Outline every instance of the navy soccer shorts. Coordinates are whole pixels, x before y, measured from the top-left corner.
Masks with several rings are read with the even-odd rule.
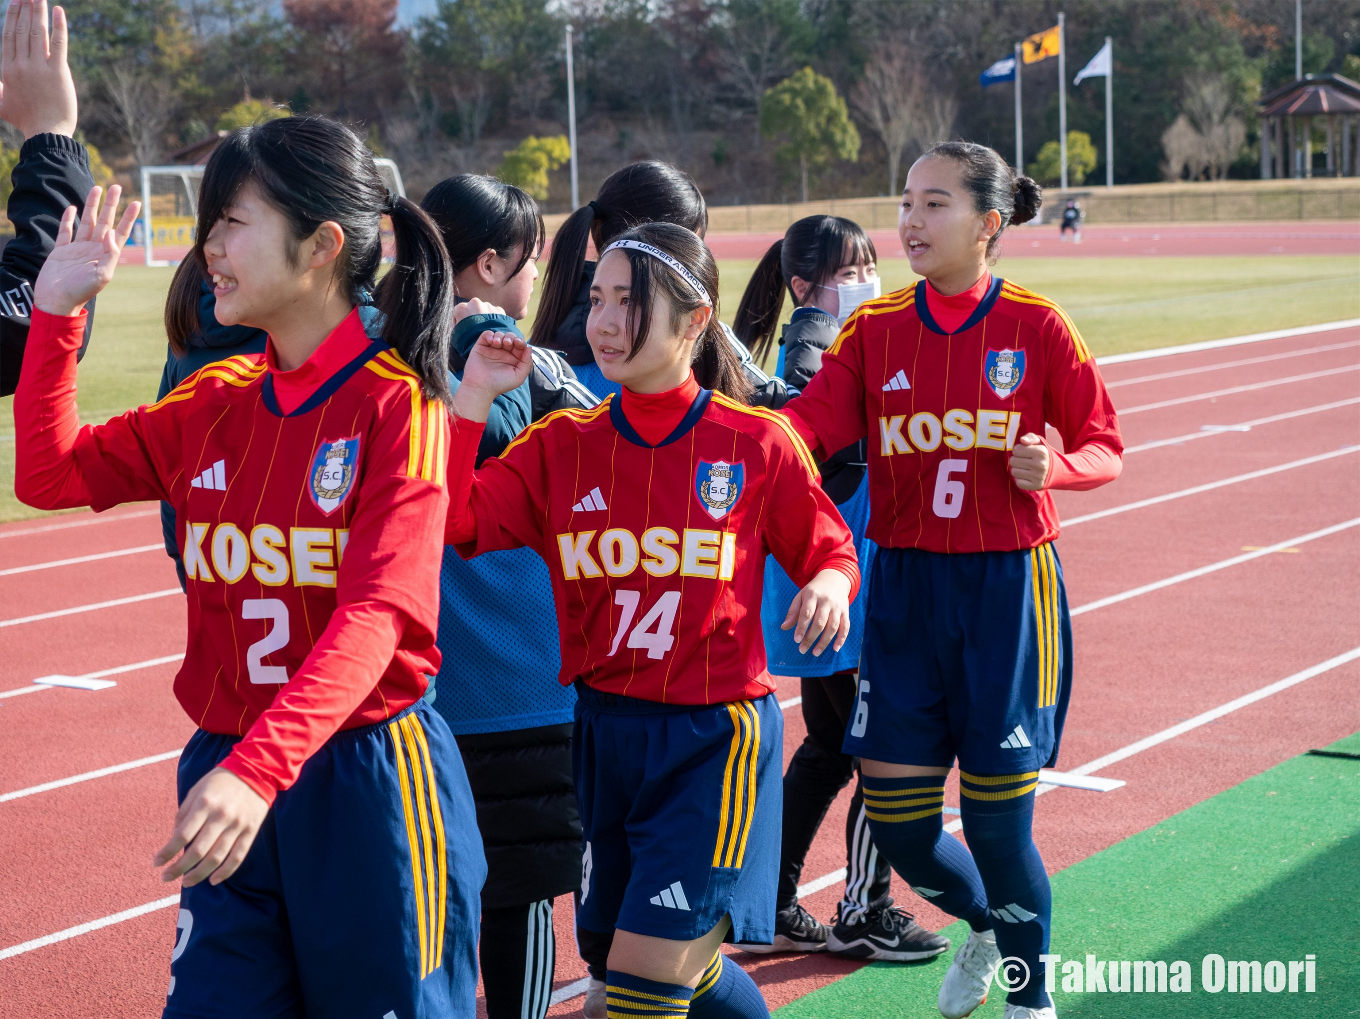
[[[486,870],[473,802],[457,745],[440,716],[422,700],[388,722],[338,732],[305,764],[295,785],[279,794],[241,868],[221,886],[204,882],[182,890],[165,1017],[299,1019],[305,1016],[351,1016],[366,1019],[413,1019],[475,1016],[477,934],[481,892]],[[239,738],[197,731],[178,762],[179,798],[227,755]]]
[[[577,923],[591,931],[621,930],[671,940],[693,940],[709,932],[728,914],[733,922],[729,941],[770,944],[773,936],[782,810],[782,714],[775,696],[708,706],[668,705],[597,692],[579,683],[573,755],[584,842],[583,877]]]
[[[853,756],[903,765],[950,767],[957,756],[961,770],[980,775],[1014,775],[1055,764],[1070,693],[1072,670],[1071,628],[1060,563],[1051,542],[1031,550],[944,554],[914,549],[880,548],[872,566],[858,695],[842,749]]]

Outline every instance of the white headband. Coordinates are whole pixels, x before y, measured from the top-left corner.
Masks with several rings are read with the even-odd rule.
[[[693,289],[705,305],[712,307],[712,301],[706,289],[691,271],[670,254],[648,243],[629,239],[622,239],[615,241],[607,246],[601,256],[619,248],[639,251],[654,257],[663,262],[680,275]]]

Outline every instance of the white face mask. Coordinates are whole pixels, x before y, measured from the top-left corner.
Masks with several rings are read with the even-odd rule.
[[[865,283],[840,284],[836,287],[839,303],[837,317],[838,325],[843,325],[859,306],[867,300],[875,299],[881,296],[881,278],[876,277]],[[822,289],[832,289],[823,285]]]

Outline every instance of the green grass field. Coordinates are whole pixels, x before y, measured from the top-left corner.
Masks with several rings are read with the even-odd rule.
[[[999,262],[995,271],[1059,302],[1068,311],[1097,355],[1198,341],[1360,316],[1360,261],[1348,256],[1291,256],[1287,257],[1024,259]],[[172,270],[126,266],[99,301],[91,347],[79,370],[81,420],[98,421],[155,398],[166,351],[161,315]],[[38,515],[14,500],[12,398],[0,399],[0,522]],[[721,312],[729,322],[756,262],[736,259],[722,263]],[[881,261],[885,293],[914,281],[905,258]]]

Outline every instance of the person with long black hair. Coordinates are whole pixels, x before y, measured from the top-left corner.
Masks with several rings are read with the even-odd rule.
[[[366,148],[351,130],[330,119],[305,116],[244,128],[225,138],[205,168],[194,248],[178,270],[166,311],[168,333],[181,340],[200,324],[200,280],[213,279],[217,321],[263,329],[269,336],[264,354],[218,361],[189,377],[162,400],[94,427],[77,423],[75,356],[86,323],[82,306],[110,282],[138,208],[135,202],[115,227],[116,187],[103,214],[96,188],[77,229],[68,209],[54,250],[37,279],[33,328],[16,399],[17,495],[27,503],[47,510],[163,498],[176,508],[188,584],[188,640],[175,695],[198,727],[178,761],[179,808],[170,837],[154,858],[165,882],[183,879],[165,1017],[211,1017],[332,1015],[475,1016],[476,928],[485,863],[466,775],[452,734],[423,696],[440,659],[435,641],[438,571],[448,502],[444,479],[449,440],[448,346],[453,308],[451,269],[439,230],[416,205],[388,193]],[[380,337],[368,337],[355,309],[360,293],[371,287],[384,320]],[[395,231],[396,264],[376,288],[384,213]]]
[[[543,1019],[550,1002],[556,953],[552,900],[580,886],[581,828],[572,779],[571,740],[575,692],[555,682],[560,665],[555,606],[547,567],[530,549],[501,550],[468,561],[446,547],[442,564],[438,643],[443,659],[430,696],[457,739],[477,806],[479,828],[488,864],[488,879],[483,889],[479,955],[489,1019]],[[455,329],[450,354],[456,388],[473,344],[485,329],[518,334],[516,322],[527,314],[545,229],[536,201],[522,189],[487,176],[461,174],[437,183],[420,203],[444,234],[462,317]],[[599,401],[575,380],[571,369],[556,352],[533,348],[533,372],[520,386],[495,398],[477,454],[477,464],[500,454],[524,429],[554,410],[594,407]]]
[[[587,260],[590,244],[599,253],[626,231],[651,221],[681,226],[702,238],[707,231],[708,215],[704,197],[691,177],[674,166],[660,161],[639,161],[618,169],[603,182],[595,199],[573,212],[554,235],[545,281],[531,336],[533,345],[560,351],[585,385],[600,396],[621,392],[621,387],[608,379],[597,365],[585,332],[590,306],[589,293],[597,263]],[[723,323],[718,324],[746,374],[751,405],[773,408],[782,406],[789,396],[782,381],[768,377],[756,364],[746,346]],[[713,380],[699,377],[700,384],[711,388]]]
[[[947,950],[950,941],[919,926],[889,895],[891,867],[872,843],[855,759],[841,751],[856,690],[864,612],[862,599],[852,606],[851,637],[839,651],[809,661],[779,626],[795,585],[771,557],[767,561],[761,614],[771,673],[801,677],[801,708],[807,731],[784,776],[784,809],[775,939],[771,946],[743,946],[750,952],[830,950],[854,958],[904,962],[928,958]],[[767,358],[787,293],[795,308],[780,337],[777,370],[791,390],[803,390],[820,369],[823,352],[832,345],[841,326],[864,300],[878,296],[877,256],[871,240],[858,224],[838,216],[814,215],[795,222],[761,259],[743,295],[733,328],[763,362]],[[823,924],[799,904],[797,891],[803,865],[817,831],[837,793],[852,779],[857,782],[846,820],[847,878],[832,925]],[[863,439],[819,462],[823,488],[837,506],[855,538],[862,574],[868,574],[876,546],[865,534],[869,515],[866,452]]]

